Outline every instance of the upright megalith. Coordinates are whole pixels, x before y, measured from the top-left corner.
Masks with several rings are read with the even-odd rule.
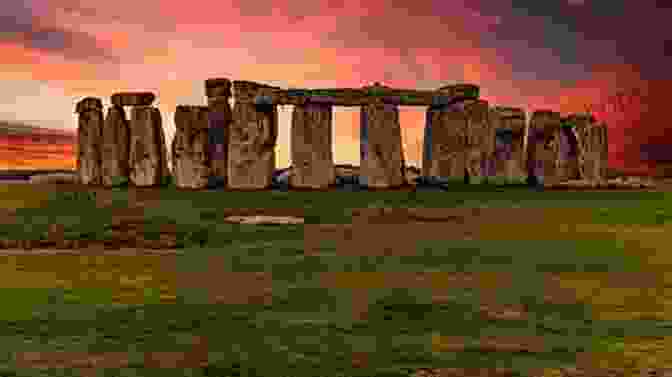
[[[103,116],[103,107],[100,98],[86,97],[77,103],[75,112],[78,113],[78,138],[77,169],[79,182],[88,185],[96,185],[101,183],[102,171],[101,163],[102,131],[104,121]]]
[[[392,188],[401,186],[406,183],[405,178],[403,149],[398,107],[394,104],[378,103],[366,105],[361,108],[361,122],[360,127],[364,130],[366,141],[362,143],[364,157],[361,162],[360,179],[361,185],[373,188]]]
[[[291,186],[299,188],[326,189],[335,182],[335,170],[333,161],[332,140],[332,106],[328,104],[313,103],[309,102],[303,105],[296,105],[292,114],[291,137],[291,161],[294,168],[290,182]]]
[[[530,121],[528,133],[527,151],[528,169],[528,175],[539,184],[547,184],[551,185],[558,182],[557,160],[559,149],[558,136],[562,121],[560,113],[549,110],[538,110],[533,112]]]
[[[128,182],[130,170],[129,161],[130,151],[129,147],[130,139],[130,134],[129,123],[124,110],[121,106],[114,105],[108,109],[102,133],[102,183],[106,186],[112,186]]]
[[[266,189],[272,185],[272,179],[275,166],[275,149],[278,131],[278,113],[274,104],[255,104],[254,99],[261,89],[268,86],[246,81],[234,81],[235,104],[233,111],[233,121],[231,125],[229,136],[228,167],[228,187],[233,189],[250,190]]]
[[[562,125],[559,131],[559,139],[558,173],[559,179],[563,181],[582,179],[583,177],[580,167],[581,156],[583,155],[580,143],[579,135],[590,123],[590,116],[575,114],[571,114],[562,119]]]
[[[470,183],[483,183],[493,170],[493,160],[491,158],[495,151],[495,137],[494,128],[489,118],[489,109],[488,102],[480,99],[466,99],[464,103],[465,116],[467,120],[466,157],[466,167]]]
[[[181,105],[176,107],[174,118],[176,129],[175,135],[171,146],[174,182],[178,188],[197,189],[205,188],[211,175],[210,157],[208,152],[208,114],[209,108],[205,106],[185,106]]]
[[[205,81],[206,93],[209,111],[208,118],[208,156],[210,163],[210,173],[212,178],[216,181],[218,186],[224,186],[227,184],[228,170],[228,157],[230,128],[233,121],[232,111],[229,102],[231,95],[231,81],[223,78],[214,78]]]
[[[594,118],[590,117],[582,122],[577,122],[576,133],[579,143],[580,156],[578,160],[579,170],[582,178],[591,181],[603,181],[607,179],[608,156],[608,141],[607,128],[606,124],[597,122]]]
[[[495,175],[510,183],[514,183],[522,182],[526,178],[525,167],[524,142],[526,122],[526,116],[523,109],[512,107],[495,106],[490,110],[491,122],[495,129]]]
[[[119,92],[121,93],[116,93],[111,96],[111,102],[113,106],[148,106],[152,105],[156,97],[153,93],[149,92]]]
[[[133,185],[138,186],[151,186],[160,185],[165,177],[167,170],[167,161],[165,139],[160,111],[156,108],[151,106],[133,106],[131,110],[130,133],[130,151],[129,155],[130,173],[130,180]]]
[[[425,136],[431,140],[426,140],[423,155],[423,165],[422,170],[424,176],[453,181],[464,181],[468,173],[469,157],[472,152],[469,147],[470,123],[467,107],[477,104],[469,110],[481,115],[483,103],[474,102],[478,97],[479,90],[478,86],[467,84],[445,86],[438,90],[438,94],[445,94],[453,99],[447,104],[431,105],[427,111],[425,130]],[[477,167],[476,174],[482,175],[483,169]],[[480,155],[477,151],[475,147],[474,153]],[[479,122],[475,129],[481,126]],[[478,135],[478,131],[472,135]]]

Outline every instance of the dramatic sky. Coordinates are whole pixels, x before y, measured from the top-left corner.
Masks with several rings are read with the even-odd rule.
[[[459,82],[480,84],[482,97],[494,104],[523,107],[528,111],[545,107],[566,113],[584,110],[586,104],[593,104],[598,117],[609,124],[611,166],[637,167],[640,144],[672,142],[672,135],[662,117],[672,65],[672,38],[668,22],[672,19],[672,2],[661,0],[325,0],[199,0],[181,1],[147,0],[84,1],[76,0],[2,0],[0,19],[0,121],[71,131],[76,130],[75,102],[86,96],[100,97],[106,107],[113,91],[149,90],[156,93],[169,143],[174,135],[173,113],[177,104],[205,105],[204,79],[215,77],[256,81],[287,87],[357,87],[377,81],[389,86],[428,89]],[[61,141],[24,137],[0,141],[0,166],[74,167],[73,149]],[[335,158],[338,163],[358,163],[358,108],[335,108]],[[418,165],[425,108],[400,108],[407,161]],[[289,165],[289,126],[291,106],[280,108],[278,167]],[[623,105],[615,106],[614,94],[627,90]]]

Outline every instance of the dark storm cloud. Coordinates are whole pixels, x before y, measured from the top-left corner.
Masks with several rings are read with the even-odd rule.
[[[577,4],[569,1],[505,0],[494,2],[482,0],[471,2],[481,13],[502,16],[502,22],[494,28],[494,32],[482,36],[482,42],[490,47],[513,48],[519,53],[515,58],[514,67],[520,67],[522,71],[543,70],[554,73],[559,77],[578,73],[559,66],[569,64],[577,68],[581,66],[588,70],[595,65],[624,63],[634,66],[645,78],[656,79],[669,74],[670,55],[666,53],[666,40],[672,39],[667,24],[672,17],[672,7],[662,8],[658,0],[631,1],[627,0],[592,0]],[[541,62],[523,49],[524,45],[533,48],[546,48],[553,51],[555,62],[552,56],[546,56],[547,60]]]
[[[45,25],[37,15],[44,9],[32,9],[33,3],[28,0],[4,0],[3,5],[3,11],[0,15],[0,43],[8,43],[20,45],[26,48],[63,56],[69,59],[90,61],[117,62],[118,58],[109,50],[101,46],[93,35],[59,26]]]

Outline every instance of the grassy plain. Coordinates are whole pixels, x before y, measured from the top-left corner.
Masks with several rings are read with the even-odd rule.
[[[669,229],[672,225],[671,194],[660,192],[539,192],[523,188],[507,189],[457,185],[449,192],[183,192],[168,188],[138,192],[124,189],[72,192],[23,185],[1,186],[0,202],[12,210],[3,215],[0,239],[47,239],[54,224],[59,224],[63,238],[100,240],[113,236],[112,227],[125,219],[119,209],[135,208],[134,221],[141,212],[144,238],[158,238],[170,227],[176,237],[174,254],[108,255],[101,248],[54,255],[0,255],[0,376],[64,375],[165,376],[407,376],[420,368],[508,368],[512,375],[553,376],[560,367],[611,367],[632,372],[646,367],[671,368],[672,277]],[[225,216],[241,212],[304,217],[304,225],[249,225],[226,223]]]

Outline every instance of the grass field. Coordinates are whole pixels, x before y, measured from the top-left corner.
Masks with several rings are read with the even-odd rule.
[[[2,187],[1,203],[16,210],[3,216],[0,239],[46,237],[52,224],[59,224],[68,239],[105,239],[121,215],[114,210],[140,205],[146,238],[158,238],[167,227],[175,230],[178,245],[176,254],[103,255],[95,251],[50,255],[0,255],[0,310],[0,376],[66,375],[163,376],[408,376],[420,368],[507,368],[515,375],[553,376],[560,367],[610,367],[629,371],[625,375],[646,367],[672,368],[672,305],[670,239],[672,204],[669,193],[539,192],[521,188],[507,190],[456,185],[454,191],[413,193],[399,192],[183,192],[167,189],[137,195],[122,189],[97,194],[53,192],[13,185]],[[304,217],[305,225],[247,225],[226,223],[223,218],[234,209]]]

